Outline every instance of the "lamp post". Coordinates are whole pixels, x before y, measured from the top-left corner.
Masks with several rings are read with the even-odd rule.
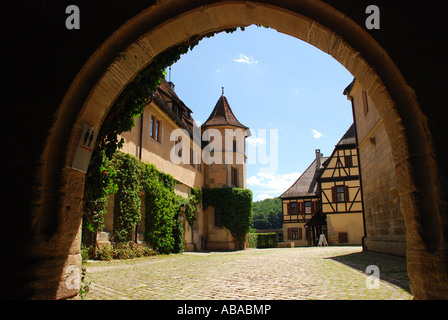
[[[177,214],[181,216],[181,220],[183,220],[183,216],[185,212],[186,208],[185,204],[181,204],[179,208],[179,213]]]

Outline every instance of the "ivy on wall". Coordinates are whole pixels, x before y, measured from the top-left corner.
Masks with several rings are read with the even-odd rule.
[[[179,231],[175,232],[175,220],[179,209],[174,192],[174,179],[170,176],[160,173],[152,164],[145,164],[142,173],[142,185],[145,195],[145,241],[153,247],[158,253],[169,253],[174,251],[175,238],[179,237]],[[179,240],[177,242],[183,242]]]
[[[131,241],[136,226],[141,220],[141,193],[143,190],[145,201],[145,241],[156,251],[160,253],[174,253],[183,252],[183,223],[179,214],[182,203],[186,206],[185,215],[189,224],[193,226],[198,205],[202,198],[200,189],[191,188],[191,194],[187,199],[174,193],[176,181],[171,175],[158,171],[154,165],[143,162],[131,155],[116,151],[111,160],[103,159],[108,166],[106,171],[101,172],[103,178],[107,176],[109,189],[90,195],[86,204],[86,208],[94,208],[98,207],[101,211],[90,210],[85,216],[86,225],[91,226],[83,231],[96,235],[104,226],[104,220],[109,194],[115,191],[114,208],[113,241],[119,243]],[[95,199],[95,195],[100,195],[99,199]],[[99,186],[102,182],[93,185]]]
[[[86,183],[83,222],[82,228],[83,242],[87,244],[94,245],[96,244],[96,234],[102,231],[104,226],[104,217],[106,213],[109,196],[111,194],[117,192],[118,187],[115,182],[115,178],[117,173],[112,163],[106,155],[104,150],[99,150],[93,154],[87,176],[86,177]]]
[[[212,206],[220,209],[221,213],[221,219],[223,226],[227,228],[231,233],[234,240],[236,249],[244,249],[246,235],[249,231],[252,217],[252,209],[253,205],[252,200],[252,191],[248,189],[234,188],[215,188],[211,189],[203,189],[203,207]]]
[[[114,233],[114,242],[120,242],[133,241],[132,237],[134,234],[135,226],[141,221],[141,209],[140,190],[141,192],[140,174],[142,165],[138,159],[128,154],[120,152],[117,152],[112,159],[112,163],[116,170],[116,176],[115,181],[118,187],[114,200],[114,219],[113,223]]]

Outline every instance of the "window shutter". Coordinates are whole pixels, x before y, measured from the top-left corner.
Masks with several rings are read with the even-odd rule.
[[[313,201],[312,203],[312,207],[311,211],[312,209],[312,214],[314,214],[318,212],[318,203],[317,201]]]
[[[297,203],[297,209],[299,214],[303,214],[304,210],[304,203],[305,202],[301,201]]]
[[[288,202],[287,205],[287,215],[291,215],[291,209],[290,202]]]
[[[291,228],[288,228],[287,231],[287,239],[290,240],[291,240],[291,232],[292,232]]]
[[[298,228],[298,240],[302,240],[302,228]]]
[[[349,201],[349,199],[348,186],[344,186],[344,201],[347,202]]]
[[[332,198],[332,202],[337,202],[337,199],[336,188],[334,185],[332,188],[331,186]]]

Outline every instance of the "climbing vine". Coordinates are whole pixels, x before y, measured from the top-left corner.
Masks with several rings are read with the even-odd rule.
[[[118,187],[114,200],[114,221],[113,225],[114,229],[114,242],[120,242],[133,241],[132,237],[134,234],[135,226],[141,221],[141,202],[140,197],[141,185],[140,180],[141,164],[138,159],[126,153],[116,152],[112,160],[112,163],[116,170],[116,176],[115,180]]]
[[[90,232],[94,235],[103,229],[108,199],[111,192],[115,193],[114,205],[113,242],[118,243],[124,243],[132,240],[136,226],[141,220],[141,200],[140,196],[143,190],[145,205],[145,241],[158,253],[183,252],[183,224],[180,214],[180,205],[185,204],[185,217],[190,226],[194,225],[197,206],[202,200],[201,191],[196,188],[191,188],[191,195],[187,198],[176,195],[174,190],[177,182],[171,175],[161,172],[152,164],[143,162],[131,155],[117,151],[110,161],[106,158],[102,160],[108,167],[100,167],[100,174],[95,176],[107,179],[107,182],[93,183],[97,187],[104,183],[110,187],[106,190],[102,189],[96,194],[90,193],[87,204],[87,208],[100,208],[96,211],[88,211],[92,214],[86,217],[86,225],[90,226],[83,232]],[[100,199],[96,199],[95,195],[99,195]]]
[[[221,209],[221,219],[223,226],[227,228],[231,233],[237,249],[243,249],[244,247],[246,235],[250,228],[252,216],[252,209],[253,205],[252,200],[252,191],[248,189],[234,188],[216,188],[212,189],[203,189],[203,203],[204,207],[211,206]]]
[[[175,181],[171,176],[161,173],[151,164],[144,164],[142,174],[142,185],[145,195],[145,241],[153,247],[158,253],[168,253],[173,251],[175,243],[175,237],[179,232],[175,235],[175,222],[176,216],[179,210],[174,192],[174,185]]]
[[[106,213],[107,205],[110,194],[117,192],[118,187],[115,182],[115,178],[117,173],[114,167],[108,157],[106,157],[104,150],[100,149],[93,154],[90,164],[90,167],[86,179],[86,191],[83,220],[83,242],[90,245],[95,245],[96,241],[96,234],[102,230],[104,225],[104,217]]]

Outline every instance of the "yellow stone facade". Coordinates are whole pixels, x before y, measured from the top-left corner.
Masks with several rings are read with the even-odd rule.
[[[344,93],[352,103],[353,111],[356,122],[361,166],[362,170],[362,181],[366,228],[365,246],[367,250],[393,254],[402,256],[406,255],[406,230],[401,207],[400,198],[392,147],[385,127],[386,117],[380,115],[378,111],[379,106],[375,105],[366,91],[357,80],[353,80]]]
[[[237,127],[232,120],[227,125],[204,123],[200,128],[196,127],[190,115],[191,110],[182,103],[175,93],[173,85],[163,80],[158,89],[159,99],[154,99],[146,106],[142,115],[135,119],[135,127],[129,132],[122,133],[119,138],[123,138],[124,142],[121,151],[133,155],[142,161],[151,163],[160,171],[170,174],[178,182],[175,186],[175,194],[188,198],[191,188],[197,188],[246,187],[246,171],[245,138],[249,133],[248,128],[238,123]],[[212,207],[208,207],[205,211],[200,203],[197,207],[195,224],[191,228],[184,218],[184,243],[185,251],[208,250],[235,250],[234,242],[229,231],[219,223],[219,213]],[[108,242],[113,230],[113,214],[106,214],[104,231],[98,235],[98,242]],[[207,131],[220,133],[221,143],[217,141],[211,153],[207,154],[207,149],[202,144],[207,141]],[[143,241],[144,225],[144,201],[142,201],[142,220],[137,227],[138,241]],[[228,104],[220,105],[220,101],[226,98],[222,95],[215,108],[224,107],[223,113],[232,113]],[[238,133],[226,145],[226,129],[228,134],[234,130]],[[114,194],[110,196],[107,212],[113,213]],[[179,131],[186,128],[184,119],[194,132]],[[193,139],[194,134],[199,134],[203,139]],[[182,117],[179,117],[179,109],[183,110]]]

